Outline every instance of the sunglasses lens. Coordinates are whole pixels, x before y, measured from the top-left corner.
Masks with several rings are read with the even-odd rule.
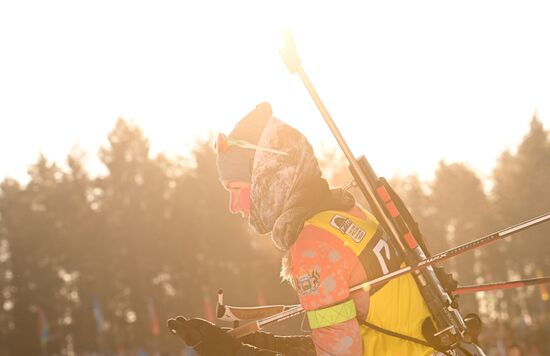
[[[214,144],[214,148],[217,154],[224,153],[228,151],[231,146],[234,146],[246,149],[251,149],[259,151],[264,151],[282,155],[287,155],[285,152],[278,150],[259,146],[251,143],[244,140],[234,139],[225,135],[219,132],[217,138]]]

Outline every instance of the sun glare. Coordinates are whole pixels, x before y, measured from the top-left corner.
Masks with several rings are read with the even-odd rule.
[[[298,76],[289,74],[279,56],[284,29],[291,28],[303,66],[355,155],[366,154],[384,175],[419,173],[425,177],[431,175],[439,160],[465,161],[486,174],[504,149],[511,148],[521,140],[535,109],[543,122],[550,120],[548,54],[544,49],[549,26],[539,6],[465,3],[455,6],[432,2],[415,3],[401,2],[397,7],[386,3],[287,1],[269,3],[253,1],[209,2],[171,2],[155,5],[130,2],[98,2],[84,6],[65,0],[50,6],[37,3],[32,12],[14,2],[0,11],[0,33],[16,35],[0,37],[6,56],[0,57],[1,97],[0,117],[5,127],[2,131],[3,152],[21,152],[19,157],[4,157],[4,172],[21,177],[40,151],[60,163],[76,143],[93,158],[118,117],[134,121],[151,140],[153,153],[164,151],[173,154],[188,152],[198,138],[207,140],[210,131],[229,133],[233,125],[259,102],[270,101],[276,116],[302,131],[318,149],[322,143],[335,149],[337,145]]]

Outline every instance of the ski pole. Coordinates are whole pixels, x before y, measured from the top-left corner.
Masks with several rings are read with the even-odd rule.
[[[298,305],[274,305],[250,307],[240,307],[223,304],[223,291],[221,288],[218,292],[218,302],[216,308],[217,320],[236,322],[234,321],[252,320],[265,318],[287,310],[297,306]]]
[[[298,306],[298,304],[288,305],[273,305],[246,307],[223,304],[217,305],[222,308],[218,315],[218,320],[234,322],[238,321],[253,320],[265,318],[271,316]],[[540,277],[536,278],[511,281],[497,282],[474,285],[459,286],[451,292],[454,295],[460,295],[497,290],[516,288],[532,285],[536,285],[550,283],[550,277]]]
[[[375,279],[364,282],[349,289],[350,293],[362,289],[367,290],[376,285],[387,282],[390,280],[426,267],[431,266],[437,263],[462,254],[471,250],[502,239],[506,237],[550,220],[550,212],[536,217],[501,230],[439,253],[423,260],[416,264],[402,268]],[[267,325],[285,320],[294,316],[301,314],[305,311],[301,305],[297,305],[277,314],[245,324],[229,331],[228,333],[237,338],[241,337],[259,330]]]
[[[369,288],[374,285],[384,282],[389,279],[395,278],[400,276],[420,269],[462,254],[468,251],[501,239],[529,228],[550,220],[550,212],[536,217],[496,232],[447,250],[423,260],[414,265],[408,266],[387,274],[383,276],[360,284],[351,288],[350,291],[351,292],[364,288]]]
[[[550,277],[540,277],[538,278],[527,279],[512,281],[498,282],[476,285],[460,286],[452,292],[454,295],[458,295],[481,292],[514,288],[526,286],[531,285],[536,285],[541,284],[550,283]]]

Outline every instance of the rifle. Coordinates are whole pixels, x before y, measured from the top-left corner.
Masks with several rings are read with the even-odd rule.
[[[349,163],[349,169],[356,183],[366,199],[374,215],[387,235],[389,244],[408,266],[415,266],[420,262],[426,260],[427,253],[411,214],[384,178],[378,178],[365,156],[356,159],[337,127],[306,74],[303,68],[290,32],[286,31],[285,36],[285,44],[280,53],[282,58],[290,72],[298,74],[338,143]],[[427,341],[436,349],[444,352],[454,350],[459,350],[468,355],[485,355],[482,349],[472,341],[478,337],[469,329],[459,311],[457,303],[445,289],[431,266],[424,267],[411,272],[432,316],[424,321],[422,328],[423,334]]]

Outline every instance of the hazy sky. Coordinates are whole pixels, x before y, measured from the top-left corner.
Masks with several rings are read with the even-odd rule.
[[[89,153],[89,169],[95,172],[100,167],[96,159],[99,146],[104,144],[118,116],[136,122],[151,140],[153,153],[184,154],[198,137],[206,138],[211,131],[229,132],[234,123],[261,101],[271,101],[276,116],[303,131],[317,148],[322,140],[328,148],[336,144],[298,77],[289,74],[278,55],[283,29],[292,28],[303,65],[355,155],[366,154],[377,173],[384,176],[417,172],[421,177],[429,178],[440,160],[465,162],[485,177],[490,173],[501,151],[514,148],[528,131],[530,118],[536,112],[547,130],[550,126],[550,6],[544,1],[355,1],[147,1],[0,1],[0,178],[9,175],[24,181],[26,169],[42,152],[50,159],[61,163],[75,144]]]

